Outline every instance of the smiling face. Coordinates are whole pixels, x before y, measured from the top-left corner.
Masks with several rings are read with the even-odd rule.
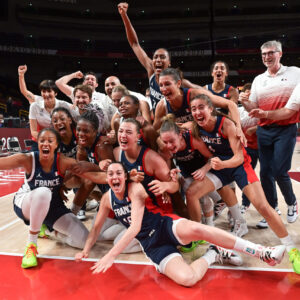
[[[225,80],[228,75],[228,71],[225,64],[222,62],[216,62],[214,66],[211,74],[214,80],[214,82],[225,82]]]
[[[159,85],[161,93],[163,94],[167,101],[172,102],[180,93],[181,80],[176,81],[171,75],[165,75],[159,77]]]
[[[126,183],[127,175],[124,170],[121,164],[117,163],[114,163],[110,164],[107,170],[107,181],[110,187],[113,191],[116,194],[120,194],[125,193]]]
[[[80,119],[77,124],[76,129],[76,135],[78,139],[78,145],[82,146],[83,147],[88,147],[88,148],[92,146],[96,138],[97,134],[97,130],[95,130],[95,129],[89,121],[82,119]]]
[[[91,74],[87,74],[84,78],[83,85],[87,85],[91,87],[94,92],[95,90],[98,86],[97,78],[93,75]]]
[[[171,153],[177,153],[180,149],[180,141],[181,136],[173,131],[165,131],[167,132],[162,132],[160,135],[161,140],[163,141],[167,148]]]
[[[118,133],[118,140],[121,150],[126,151],[138,146],[138,142],[141,135],[137,132],[137,128],[135,124],[130,122],[122,122],[119,128]]]
[[[164,49],[157,49],[154,54],[153,57],[152,61],[155,74],[156,75],[158,76],[162,70],[166,69],[167,68],[170,66],[170,60],[168,52]]]
[[[67,135],[67,133],[72,131],[71,127],[72,121],[71,119],[65,112],[61,111],[57,111],[52,114],[51,122],[54,128],[59,134],[62,138],[63,137]]]
[[[210,120],[212,116],[213,108],[209,106],[205,100],[201,99],[193,99],[191,103],[191,109],[192,115],[195,121],[199,126],[204,127],[207,125]]]
[[[115,86],[120,85],[120,80],[115,76],[112,76],[108,77],[105,81],[105,91],[107,95],[111,98],[112,95],[112,91]]]
[[[263,64],[269,69],[274,69],[272,68],[279,69],[280,65],[280,61],[282,56],[282,52],[277,50],[276,47],[266,47],[268,48],[263,48],[261,52]]]
[[[75,94],[74,96],[74,100],[75,104],[81,111],[85,110],[87,105],[91,102],[91,98],[89,97],[88,93],[85,92],[78,89]]]
[[[38,142],[38,146],[40,157],[40,159],[44,160],[51,159],[54,155],[54,153],[58,146],[58,143],[57,138],[55,134],[49,130],[44,130],[39,136],[37,142]]]
[[[121,98],[119,105],[119,112],[121,113],[122,117],[127,118],[131,117],[134,118],[137,116],[139,108],[139,106],[135,104],[134,103],[131,97],[127,96],[125,96]]]
[[[51,108],[55,106],[55,98],[57,94],[54,90],[50,89],[51,90],[46,89],[42,89],[41,92],[41,96],[42,96],[44,100],[44,104],[46,108]]]

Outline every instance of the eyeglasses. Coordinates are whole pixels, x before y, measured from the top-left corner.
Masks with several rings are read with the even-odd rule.
[[[271,56],[272,56],[277,52],[281,52],[277,50],[275,51],[263,52],[261,53],[262,57]]]

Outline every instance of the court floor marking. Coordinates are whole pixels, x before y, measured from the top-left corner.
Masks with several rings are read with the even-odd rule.
[[[22,220],[18,218],[16,219],[1,227],[0,226],[0,231],[2,231],[6,229],[12,225],[13,225],[18,222]]]
[[[213,269],[233,270],[246,271],[257,271],[278,272],[287,272],[294,273],[293,269],[285,269],[271,268],[249,267],[240,267],[236,266],[232,267],[228,266],[211,266],[208,268]],[[120,260],[114,260],[114,263],[122,264],[137,265],[147,265],[152,266],[154,267],[153,263],[149,262],[134,261]],[[36,255],[40,258],[50,259],[67,260],[74,261],[75,259],[74,257],[60,256]],[[24,255],[19,253],[0,252],[0,255],[7,256],[18,256],[22,257]],[[100,259],[92,258],[88,258],[81,260],[83,261],[92,262],[96,262]]]

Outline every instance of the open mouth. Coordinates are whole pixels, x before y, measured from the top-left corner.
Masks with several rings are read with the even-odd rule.
[[[112,186],[115,188],[121,187],[120,186],[120,182],[112,182]]]
[[[42,148],[42,154],[47,155],[51,152],[50,151],[48,148],[44,148],[43,150]]]

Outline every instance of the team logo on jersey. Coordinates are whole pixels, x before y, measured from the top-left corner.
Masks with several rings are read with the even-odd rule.
[[[287,81],[287,78],[282,78],[281,81]]]
[[[41,178],[42,177],[40,172],[39,172],[36,177],[37,178]]]
[[[137,170],[140,172],[144,171],[143,170],[142,166],[138,166]]]
[[[55,172],[55,176],[58,176],[59,175],[57,171]]]

